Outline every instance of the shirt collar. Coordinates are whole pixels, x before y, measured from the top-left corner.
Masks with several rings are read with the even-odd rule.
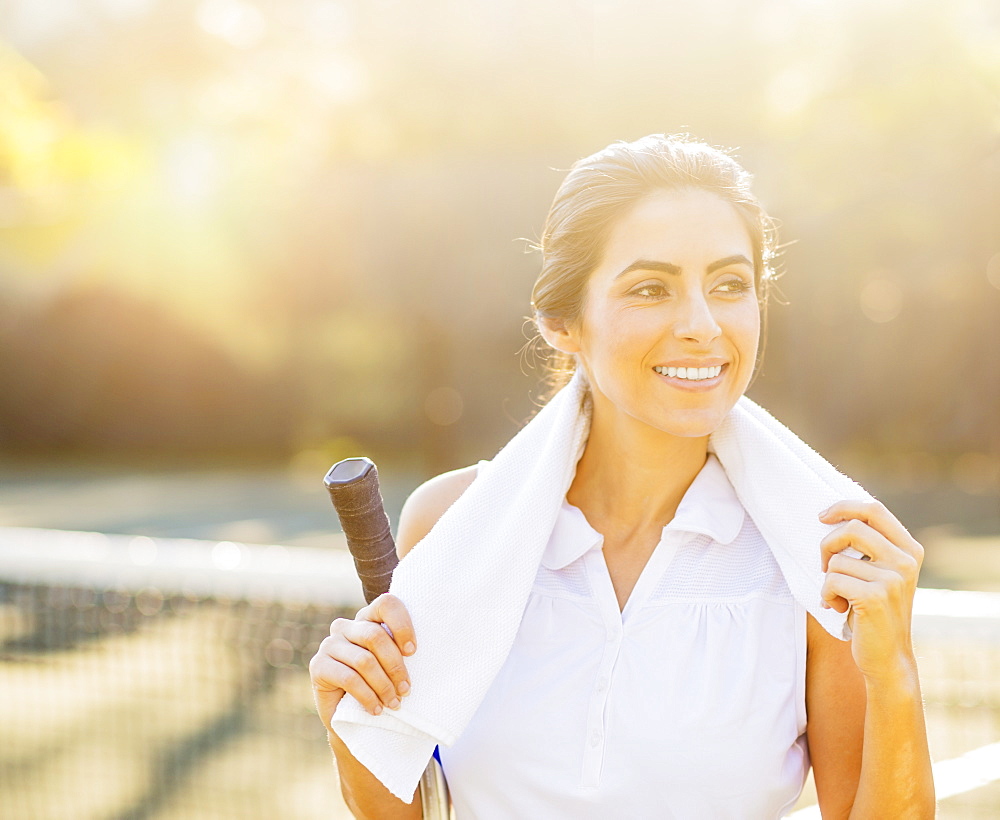
[[[673,520],[663,528],[664,532],[681,532],[704,535],[723,545],[731,543],[742,529],[745,512],[722,466],[714,455],[710,455],[682,498]],[[551,570],[562,569],[588,551],[603,546],[603,536],[593,529],[580,509],[571,505],[564,499],[551,536],[542,557],[542,565]]]
[[[551,570],[559,570],[571,563],[591,549],[603,547],[603,536],[592,528],[581,510],[564,499],[553,530],[541,560],[542,565]]]
[[[709,454],[705,464],[683,496],[674,518],[664,529],[706,535],[719,544],[730,544],[740,532],[744,521],[745,511],[724,469],[714,454]]]

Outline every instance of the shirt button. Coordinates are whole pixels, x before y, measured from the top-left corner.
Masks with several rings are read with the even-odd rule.
[[[597,693],[603,693],[607,689],[609,681],[607,677],[603,677],[598,681],[597,688]]]
[[[592,732],[590,740],[590,746],[594,747],[598,746],[601,740],[601,733],[596,730]]]
[[[607,641],[612,642],[618,639],[619,633],[617,629],[610,629],[607,634]]]

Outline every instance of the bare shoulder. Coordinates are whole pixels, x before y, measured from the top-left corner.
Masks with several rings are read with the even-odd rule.
[[[410,494],[401,511],[396,542],[400,559],[417,543],[424,538],[441,516],[464,492],[470,486],[477,474],[478,465],[471,466],[447,472],[430,479],[418,487]]]

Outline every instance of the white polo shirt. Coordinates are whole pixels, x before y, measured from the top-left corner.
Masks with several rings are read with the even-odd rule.
[[[619,608],[602,550],[603,540],[580,510],[564,502],[543,558],[511,652],[473,719],[454,746],[439,750],[458,819],[561,818],[576,820],[619,818],[778,818],[793,807],[809,767],[805,733],[806,613],[794,600],[769,549],[738,500],[717,458],[709,455],[642,572],[623,611]],[[489,640],[489,624],[483,624],[483,640]]]

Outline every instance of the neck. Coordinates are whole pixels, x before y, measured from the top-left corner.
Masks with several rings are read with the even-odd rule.
[[[707,436],[693,438],[673,436],[617,414],[606,415],[595,405],[588,440],[567,496],[569,502],[582,510],[593,526],[623,532],[662,527],[671,521],[684,494],[704,464],[707,457]]]

